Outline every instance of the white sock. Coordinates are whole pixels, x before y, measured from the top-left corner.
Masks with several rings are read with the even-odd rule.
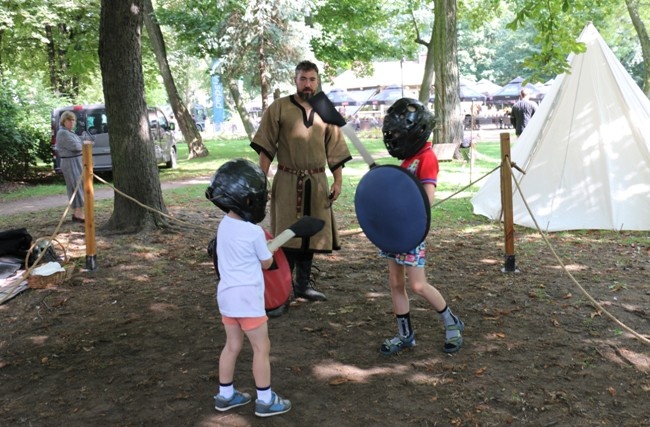
[[[269,387],[265,389],[257,389],[257,399],[267,404],[271,402],[272,396],[272,392],[270,387]]]
[[[231,383],[227,385],[221,385],[220,383],[219,390],[219,394],[223,397],[228,400],[233,396],[234,392],[234,388],[233,383]]]

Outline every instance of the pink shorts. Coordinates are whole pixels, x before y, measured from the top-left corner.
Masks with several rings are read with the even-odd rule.
[[[222,323],[225,325],[239,325],[243,331],[250,331],[255,329],[267,322],[268,318],[266,315],[258,317],[243,317],[237,318],[225,316],[222,316]]]

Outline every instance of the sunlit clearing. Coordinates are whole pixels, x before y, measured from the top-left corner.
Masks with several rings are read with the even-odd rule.
[[[150,277],[146,274],[142,274],[142,275],[133,276],[132,281],[139,282],[148,282],[150,281]]]
[[[395,365],[387,367],[375,367],[368,369],[362,369],[351,365],[347,365],[335,362],[325,362],[315,365],[313,369],[314,374],[317,378],[328,381],[328,382],[341,377],[347,381],[360,382],[365,382],[371,377],[379,375],[388,376],[393,376],[402,374],[408,370],[408,366],[400,365]]]
[[[28,339],[33,343],[39,345],[43,345],[47,339],[50,337],[48,336],[33,336]]]
[[[621,347],[612,342],[607,341],[603,341],[603,345],[599,352],[607,359],[614,363],[623,367],[628,367],[631,363],[639,372],[650,373],[650,356],[642,353],[638,353],[623,347]],[[632,338],[631,333],[628,337]]]
[[[368,292],[364,294],[365,298],[380,298],[387,297],[388,295],[388,293],[382,292]]]
[[[566,270],[569,271],[581,271],[586,269],[586,267],[582,265],[574,264],[570,264],[572,265],[565,265]],[[562,267],[560,266],[553,266],[552,269],[562,269]]]
[[[454,379],[450,377],[445,374],[431,375],[418,373],[409,377],[409,381],[416,384],[423,385],[438,386],[436,385],[448,384],[454,382]]]
[[[163,303],[154,303],[150,305],[150,310],[157,312],[164,312],[170,310],[175,310],[179,308],[175,305],[173,304]]]
[[[219,414],[215,414],[205,418],[197,423],[197,427],[248,427],[252,426],[251,422],[246,420],[244,416],[229,412],[230,413]]]

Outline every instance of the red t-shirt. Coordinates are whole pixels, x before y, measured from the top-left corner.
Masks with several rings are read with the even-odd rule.
[[[432,142],[427,142],[421,150],[417,154],[410,158],[404,160],[401,165],[402,168],[406,169],[419,179],[422,184],[432,184],[437,187],[437,178],[439,170],[439,165],[438,160],[432,148]]]

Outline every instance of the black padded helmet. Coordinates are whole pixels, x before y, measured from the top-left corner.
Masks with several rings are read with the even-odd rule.
[[[206,197],[226,213],[233,211],[247,222],[260,223],[265,217],[265,210],[268,198],[267,178],[258,165],[246,159],[240,158],[225,162],[215,173],[205,193]]]
[[[430,135],[434,126],[434,116],[426,106],[416,99],[408,98],[401,98],[394,103],[387,111],[382,128],[384,143],[390,155],[402,160],[413,156],[424,146]]]

